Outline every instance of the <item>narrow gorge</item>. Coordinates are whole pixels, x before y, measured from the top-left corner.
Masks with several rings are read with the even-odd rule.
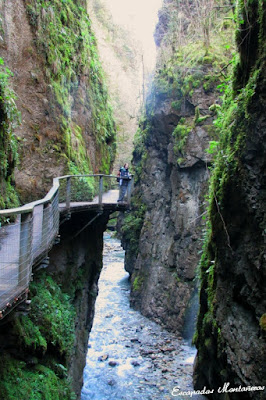
[[[0,209],[9,209],[44,197],[56,176],[69,175],[84,176],[72,188],[79,202],[84,192],[89,202],[97,195],[98,185],[84,174],[116,174],[118,168],[132,157],[130,171],[134,176],[134,188],[130,206],[120,212],[102,208],[61,214],[59,233],[46,258],[33,268],[29,293],[30,307],[21,304],[0,320],[0,400],[35,400],[114,399],[142,399],[203,398],[201,394],[215,400],[265,400],[266,373],[265,212],[265,114],[266,4],[264,0],[162,0],[154,35],[157,57],[153,74],[148,74],[140,45],[128,31],[116,24],[105,0],[2,0],[0,8]],[[133,317],[126,303],[121,306],[128,315],[128,322],[123,313],[121,342],[110,333],[112,326],[118,330],[119,312],[117,302],[113,307],[118,316],[113,315],[111,302],[104,306],[105,318],[100,324],[99,343],[106,336],[120,348],[125,347],[126,362],[134,375],[131,383],[121,372],[121,382],[111,376],[117,365],[106,363],[107,373],[101,368],[110,355],[103,353],[96,360],[95,374],[85,367],[89,336],[92,327],[101,270],[109,286],[103,265],[104,234],[108,227],[116,230],[125,251],[125,269],[130,275],[130,307],[143,315]],[[4,268],[1,263],[5,236],[0,230],[0,289]],[[13,219],[0,216],[0,228],[12,225]],[[103,373],[108,380],[106,393],[97,391],[102,385]],[[191,360],[186,365],[186,354],[196,354],[193,369]],[[98,342],[93,332],[92,345]],[[116,187],[105,185],[106,190]]]

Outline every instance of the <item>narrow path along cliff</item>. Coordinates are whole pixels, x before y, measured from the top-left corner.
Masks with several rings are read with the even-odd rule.
[[[99,283],[99,293],[97,297],[93,327],[90,335],[87,362],[84,372],[84,383],[81,400],[98,400],[109,399],[120,400],[124,399],[147,400],[167,400],[173,398],[172,394],[181,391],[193,392],[192,381],[192,373],[195,350],[184,341],[163,329],[157,324],[142,316],[139,312],[129,307],[129,296],[130,288],[128,276],[124,269],[124,252],[118,239],[113,238],[105,232],[105,240],[103,262],[103,268]],[[193,395],[193,399],[204,399],[204,396]],[[182,399],[187,397],[177,396]]]

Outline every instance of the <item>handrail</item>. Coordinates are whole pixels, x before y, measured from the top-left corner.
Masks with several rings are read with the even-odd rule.
[[[76,178],[80,177],[84,178],[91,177],[103,177],[116,178],[118,177],[114,175],[100,174],[83,174],[85,175],[79,174],[81,175],[66,175],[54,178],[53,179],[53,185],[52,187],[43,199],[38,200],[28,203],[25,205],[16,208],[0,210],[0,216],[12,215],[19,214],[23,214],[29,212],[31,212],[35,206],[43,204],[49,203],[56,192],[59,188],[60,187],[59,180],[70,178]]]
[[[54,178],[52,187],[44,198],[32,202],[16,208],[0,210],[0,217],[15,216],[15,222],[10,223],[0,226],[0,320],[10,309],[11,305],[16,303],[19,297],[27,293],[32,273],[32,268],[34,264],[41,262],[47,255],[59,233],[59,226],[60,212],[63,211],[70,215],[72,201],[79,203],[74,203],[73,207],[77,207],[77,204],[87,208],[98,206],[98,210],[103,210],[104,201],[103,200],[104,186],[103,182],[104,178],[118,178],[114,175],[100,174],[86,174],[84,175],[66,175]],[[91,202],[88,196],[92,196],[92,186],[95,190],[95,182],[83,178],[99,178],[98,189],[98,197]],[[133,176],[128,186],[127,195],[127,206],[130,205],[131,192],[133,187]],[[71,180],[82,178],[78,184],[71,186]],[[116,204],[114,209],[121,209],[120,203],[118,207]],[[60,200],[59,196],[63,196],[63,201]],[[65,184],[59,185],[64,180]],[[78,201],[74,196],[79,196]],[[85,200],[81,197],[84,196]]]

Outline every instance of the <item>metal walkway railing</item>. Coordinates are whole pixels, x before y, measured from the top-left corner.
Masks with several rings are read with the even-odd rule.
[[[0,320],[18,304],[26,298],[32,274],[32,267],[43,260],[53,245],[59,231],[60,212],[71,213],[71,208],[77,208],[82,205],[82,209],[94,208],[103,209],[105,204],[108,204],[114,211],[120,207],[116,204],[118,190],[112,192],[116,194],[116,199],[107,196],[106,191],[111,189],[117,185],[116,180],[116,176],[111,175],[95,174],[97,175],[71,175],[54,178],[52,187],[44,198],[14,209],[0,210],[0,218],[5,219],[7,221],[12,219],[13,223],[6,223],[0,227]],[[133,178],[128,185],[126,206],[130,206],[130,201],[133,184]]]

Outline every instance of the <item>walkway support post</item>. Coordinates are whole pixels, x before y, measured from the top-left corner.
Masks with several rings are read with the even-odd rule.
[[[132,175],[132,179],[129,182],[128,187],[127,191],[128,189],[127,198],[127,202],[130,207],[131,203],[131,198],[132,192],[134,188],[134,178]]]
[[[71,192],[71,177],[69,177],[71,176],[67,177],[66,188],[66,210],[67,208],[68,212],[70,212],[70,208]]]
[[[48,243],[48,218],[50,211],[49,212],[50,204],[51,203],[48,203],[43,206],[43,216],[42,233],[42,252],[43,252],[47,249]]]
[[[102,206],[102,202],[103,190],[103,175],[99,175],[99,205]]]
[[[28,287],[30,278],[30,271],[32,263],[32,233],[33,223],[32,212],[29,213],[21,214],[20,231],[20,240],[19,263],[18,285],[24,289]]]

